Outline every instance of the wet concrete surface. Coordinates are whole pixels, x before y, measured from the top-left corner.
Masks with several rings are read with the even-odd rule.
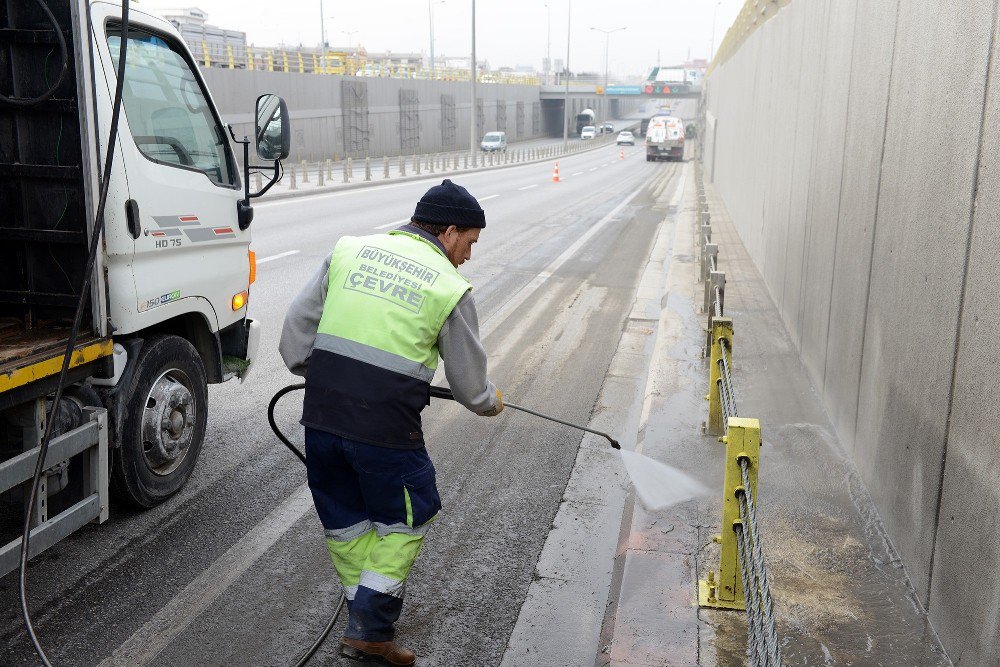
[[[763,546],[768,567],[785,665],[949,665],[888,540],[866,491],[833,435],[827,418],[760,279],[712,192],[713,241],[720,245],[719,267],[727,276],[726,315],[734,319],[734,370],[740,415],[761,418],[763,438],[758,497]],[[741,665],[745,663],[746,620],[742,612],[696,609],[695,580],[718,568],[718,547],[711,538],[720,531],[721,504],[719,495],[655,514],[636,507],[628,544],[629,561],[622,582],[611,648],[603,665]],[[697,353],[704,326],[696,264],[677,264],[667,286],[675,324],[664,370],[662,391],[655,391],[643,439],[644,452],[696,475],[721,493],[723,445],[699,432],[706,410],[707,366]],[[669,561],[675,577],[689,576],[687,595],[678,595],[671,576],[648,577],[653,562],[664,568]],[[697,621],[696,637],[683,641],[689,633],[677,616]]]

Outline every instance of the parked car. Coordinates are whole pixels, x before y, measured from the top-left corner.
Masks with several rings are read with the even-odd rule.
[[[581,131],[580,138],[583,139],[592,139],[596,137],[597,131],[595,126],[589,125],[583,127]]]
[[[507,148],[506,132],[489,132],[484,137],[481,143],[481,150],[485,152],[502,151],[506,152]]]
[[[633,135],[629,130],[624,130],[619,133],[616,141],[617,145],[626,145],[635,146],[635,140]]]
[[[610,133],[614,131],[614,127],[613,123],[609,122],[604,122],[602,126],[602,133]]]

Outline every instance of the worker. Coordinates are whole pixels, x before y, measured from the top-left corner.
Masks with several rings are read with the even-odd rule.
[[[426,533],[441,508],[434,467],[425,448],[420,413],[429,402],[429,387],[440,357],[444,359],[446,377],[456,400],[478,415],[495,416],[503,410],[502,394],[487,377],[487,357],[479,337],[478,317],[469,282],[456,269],[469,259],[485,223],[485,211],[465,188],[446,179],[422,195],[408,224],[385,234],[339,238],[331,254],[291,304],[282,329],[279,351],[290,372],[305,376],[304,424],[308,481],[325,534],[326,544],[346,596],[349,616],[340,654],[359,660],[376,659],[391,665],[414,665],[415,653],[394,644],[394,625],[400,615],[406,579]]]

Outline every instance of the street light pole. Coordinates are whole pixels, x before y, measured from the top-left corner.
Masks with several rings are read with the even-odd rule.
[[[429,25],[430,39],[430,69],[432,78],[434,78],[435,63],[434,44],[435,43],[434,36],[433,5],[438,4],[443,4],[445,0],[428,0]]]
[[[477,166],[476,151],[477,132],[476,123],[477,118],[476,99],[476,48],[475,44],[476,32],[476,17],[475,0],[472,0],[472,17],[470,79],[471,102],[470,109],[470,148],[472,163],[473,167]]]
[[[604,34],[606,39],[605,56],[604,83],[605,95],[607,90],[609,75],[608,63],[609,49],[609,38],[612,33],[627,29],[624,27],[608,30],[594,27],[590,27],[591,30],[600,32]]]
[[[552,68],[551,53],[551,8],[549,4],[544,4],[547,11],[547,45],[546,56],[545,83],[549,84],[549,73]]]
[[[321,59],[324,75],[327,71],[327,63],[325,29],[325,13],[323,7],[323,0],[320,0],[319,5],[320,5],[321,23],[321,41],[322,57]]]
[[[571,20],[571,14],[572,0],[568,0],[567,25],[567,47],[565,67],[564,112],[563,143],[564,152],[568,148],[569,104],[569,79]]]
[[[715,6],[713,12],[713,17],[712,32],[711,43],[708,57],[708,61],[711,62],[713,58],[715,41],[716,27],[717,11],[720,4],[721,6],[721,0],[720,0],[715,3]]]

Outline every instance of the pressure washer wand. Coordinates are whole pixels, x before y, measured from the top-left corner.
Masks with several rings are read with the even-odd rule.
[[[554,422],[580,430],[601,436],[608,440],[612,448],[617,449],[621,448],[617,440],[611,437],[609,434],[586,427],[568,422],[521,406],[504,401],[505,407],[520,411]],[[435,398],[451,400],[455,400],[453,393],[449,388],[435,386],[431,386],[430,391],[430,395]]]

